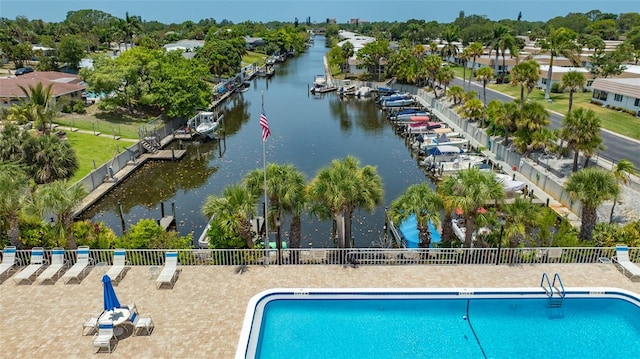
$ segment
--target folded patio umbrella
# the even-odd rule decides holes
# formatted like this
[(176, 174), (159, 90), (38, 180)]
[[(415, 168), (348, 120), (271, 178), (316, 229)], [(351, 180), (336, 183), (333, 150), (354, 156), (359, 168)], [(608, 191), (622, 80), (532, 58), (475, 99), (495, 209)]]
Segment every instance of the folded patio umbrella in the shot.
[(112, 284), (111, 279), (108, 275), (104, 275), (102, 279), (103, 285), (103, 290), (104, 310), (109, 311), (121, 307), (117, 297)]

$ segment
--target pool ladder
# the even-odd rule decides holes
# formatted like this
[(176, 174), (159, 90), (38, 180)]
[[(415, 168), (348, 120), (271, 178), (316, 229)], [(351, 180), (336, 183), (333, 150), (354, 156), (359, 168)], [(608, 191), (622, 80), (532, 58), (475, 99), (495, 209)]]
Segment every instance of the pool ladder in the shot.
[(543, 273), (540, 286), (544, 289), (549, 299), (548, 308), (562, 308), (563, 300), (566, 294), (564, 286), (559, 274), (555, 273), (552, 281), (551, 282), (547, 274), (548, 273)]

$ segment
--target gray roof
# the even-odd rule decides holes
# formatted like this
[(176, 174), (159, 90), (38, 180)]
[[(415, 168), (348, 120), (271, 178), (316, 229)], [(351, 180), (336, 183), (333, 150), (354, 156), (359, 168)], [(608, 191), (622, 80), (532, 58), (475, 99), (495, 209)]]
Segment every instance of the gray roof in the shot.
[(592, 85), (592, 89), (599, 90), (611, 93), (618, 94), (634, 98), (640, 98), (640, 78), (619, 78), (615, 79), (597, 78)]

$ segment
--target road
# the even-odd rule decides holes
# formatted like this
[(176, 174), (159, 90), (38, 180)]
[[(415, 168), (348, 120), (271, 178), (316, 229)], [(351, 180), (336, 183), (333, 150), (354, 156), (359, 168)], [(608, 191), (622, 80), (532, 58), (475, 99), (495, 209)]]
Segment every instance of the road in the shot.
[[(597, 152), (601, 157), (607, 160), (616, 162), (622, 159), (626, 159), (634, 163), (636, 169), (640, 169), (640, 142), (603, 129), (601, 133), (605, 150)], [(513, 101), (512, 97), (487, 88), (486, 92), (487, 96), (487, 103), (494, 99), (506, 102)], [(550, 112), (550, 127), (553, 129), (560, 128), (563, 120), (564, 116), (555, 112)], [(473, 90), (477, 92), (482, 100), (482, 86), (472, 81), (471, 85)], [(462, 86), (462, 80), (459, 78), (455, 78), (452, 84)]]

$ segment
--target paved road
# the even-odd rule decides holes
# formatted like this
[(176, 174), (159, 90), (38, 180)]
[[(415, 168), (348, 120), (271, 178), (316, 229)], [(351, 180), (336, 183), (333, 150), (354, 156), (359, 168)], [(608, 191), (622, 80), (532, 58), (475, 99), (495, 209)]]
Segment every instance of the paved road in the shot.
[[(601, 130), (601, 135), (606, 149), (598, 152), (599, 155), (608, 160), (618, 161), (622, 159), (627, 159), (634, 163), (636, 168), (640, 170), (640, 142), (605, 130)], [(487, 103), (495, 99), (507, 102), (512, 100), (513, 98), (509, 96), (487, 88)], [(550, 120), (552, 129), (560, 128), (563, 120), (564, 116), (555, 112), (551, 112)], [(482, 100), (482, 86), (472, 81), (471, 84), (473, 90), (477, 92)], [(462, 86), (462, 80), (459, 78), (455, 78), (453, 84)]]

